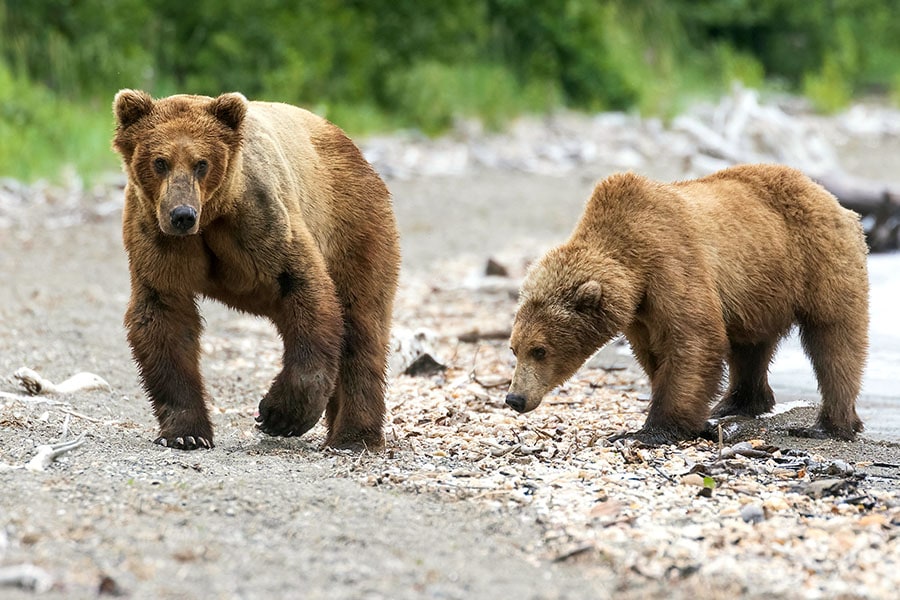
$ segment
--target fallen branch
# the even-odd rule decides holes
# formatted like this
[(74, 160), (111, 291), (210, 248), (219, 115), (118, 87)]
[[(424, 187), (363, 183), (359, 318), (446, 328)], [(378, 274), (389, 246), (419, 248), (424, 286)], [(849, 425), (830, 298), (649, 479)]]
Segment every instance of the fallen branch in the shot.
[(503, 330), (491, 330), (482, 332), (476, 329), (458, 335), (457, 338), (460, 342), (469, 343), (475, 343), (484, 340), (504, 340), (509, 338), (511, 334), (511, 331), (507, 329)]
[(76, 438), (64, 441), (51, 445), (41, 445), (37, 447), (37, 453), (24, 468), (30, 471), (44, 471), (51, 463), (64, 454), (81, 446), (86, 441), (83, 433)]
[(0, 586), (6, 586), (17, 587), (39, 593), (44, 593), (50, 590), (53, 585), (53, 578), (48, 572), (41, 568), (29, 563), (17, 565), (0, 567)]
[(14, 377), (19, 380), (20, 384), (31, 395), (46, 394), (66, 394), (97, 389), (111, 390), (111, 386), (100, 376), (87, 372), (78, 373), (58, 384), (54, 383), (28, 368), (23, 367), (14, 372)]

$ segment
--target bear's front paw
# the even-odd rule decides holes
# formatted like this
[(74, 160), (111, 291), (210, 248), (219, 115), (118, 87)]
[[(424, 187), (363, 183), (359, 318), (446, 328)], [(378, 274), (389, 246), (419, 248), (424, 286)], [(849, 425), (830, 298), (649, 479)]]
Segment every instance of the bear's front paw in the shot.
[(260, 430), (269, 435), (289, 437), (302, 435), (312, 428), (318, 421), (324, 410), (325, 401), (310, 402), (305, 400), (305, 395), (300, 393), (295, 389), (285, 388), (276, 382), (259, 404), (259, 413), (255, 419)]
[(184, 450), (193, 450), (202, 448), (211, 449), (214, 447), (212, 436), (207, 437), (187, 435), (181, 436), (171, 436), (161, 435), (154, 440), (154, 443), (166, 447)]
[(607, 439), (611, 442), (622, 440), (631, 440), (647, 446), (653, 446), (673, 444), (679, 441), (693, 439), (698, 436), (685, 431), (679, 428), (659, 427), (645, 427), (637, 431), (620, 433)]

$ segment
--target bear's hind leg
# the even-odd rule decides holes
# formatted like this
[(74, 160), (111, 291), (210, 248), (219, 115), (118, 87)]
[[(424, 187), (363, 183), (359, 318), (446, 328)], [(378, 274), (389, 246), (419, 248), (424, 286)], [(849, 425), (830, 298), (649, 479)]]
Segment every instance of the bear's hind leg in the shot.
[(282, 297), (278, 311), (272, 318), (284, 342), (283, 367), (259, 405), (258, 427), (265, 433), (276, 436), (302, 436), (318, 422), (334, 389), (340, 356), (342, 321), (340, 307), (330, 278), (326, 275), (315, 276), (315, 271), (309, 268), (302, 277), (285, 272), (278, 277)]
[(801, 323), (800, 329), (801, 341), (805, 351), (812, 363), (817, 379), (822, 402), (816, 425), (810, 428), (799, 428), (791, 430), (792, 434), (807, 437), (831, 437), (852, 441), (858, 432), (862, 431), (863, 425), (856, 412), (855, 403), (860, 390), (867, 349), (867, 315), (863, 312), (854, 315), (842, 323), (821, 324), (807, 320)]
[(327, 406), (326, 417), (329, 432), (326, 445), (334, 447), (374, 451), (382, 449), (384, 445), (383, 424), (385, 411), (386, 365), (389, 337), (389, 328), (380, 324), (366, 326), (352, 310), (347, 310), (345, 317), (345, 332), (343, 352), (336, 388)]
[(135, 281), (132, 287), (132, 295), (125, 317), (127, 335), (143, 386), (151, 400), (154, 412), (159, 424), (159, 435), (153, 442), (164, 446), (187, 450), (213, 447), (213, 431), (205, 402), (202, 378), (199, 367), (201, 320), (194, 298), (162, 294)]
[(739, 416), (756, 417), (769, 411), (775, 406), (775, 398), (767, 380), (768, 368), (776, 347), (774, 343), (767, 342), (756, 344), (732, 344), (730, 349), (729, 364), (729, 387), (723, 398), (714, 408), (711, 415), (714, 419), (730, 416)]

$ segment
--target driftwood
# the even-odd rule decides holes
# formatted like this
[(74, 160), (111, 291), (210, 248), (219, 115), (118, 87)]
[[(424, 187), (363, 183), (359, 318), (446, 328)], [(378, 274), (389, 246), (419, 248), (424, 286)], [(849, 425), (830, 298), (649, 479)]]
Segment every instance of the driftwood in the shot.
[(846, 172), (840, 165), (835, 151), (827, 139), (810, 121), (793, 117), (777, 106), (759, 104), (757, 91), (738, 87), (708, 115), (681, 115), (672, 122), (673, 129), (690, 137), (695, 145), (695, 152), (688, 157), (688, 169), (700, 175), (734, 164), (767, 162), (786, 164), (802, 171), (818, 182), (836, 197), (841, 204), (862, 216), (869, 246), (873, 252), (900, 248), (900, 185), (892, 183), (862, 178)]
[(865, 217), (864, 221), (868, 246), (874, 252), (900, 249), (900, 186), (859, 178), (841, 172), (816, 178), (820, 184), (832, 193), (842, 205)]
[(80, 372), (58, 384), (54, 383), (28, 368), (22, 367), (15, 372), (14, 376), (28, 393), (33, 395), (46, 394), (70, 394), (78, 392), (99, 389), (108, 391), (112, 388), (103, 378), (95, 374), (86, 372)]
[(52, 589), (54, 583), (53, 578), (46, 570), (29, 563), (24, 564), (14, 565), (0, 567), (0, 587), (14, 587), (38, 593), (44, 593)]

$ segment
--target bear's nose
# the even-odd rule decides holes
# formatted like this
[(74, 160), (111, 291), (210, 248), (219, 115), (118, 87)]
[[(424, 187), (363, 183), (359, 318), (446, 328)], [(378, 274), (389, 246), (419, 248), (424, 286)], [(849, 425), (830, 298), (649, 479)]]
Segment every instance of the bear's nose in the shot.
[(186, 232), (195, 226), (197, 214), (195, 209), (186, 205), (181, 205), (173, 209), (170, 213), (170, 217), (172, 225), (175, 229), (181, 232)]
[(516, 394), (509, 393), (506, 397), (505, 403), (515, 410), (520, 413), (524, 412), (526, 404), (526, 400), (523, 396)]

